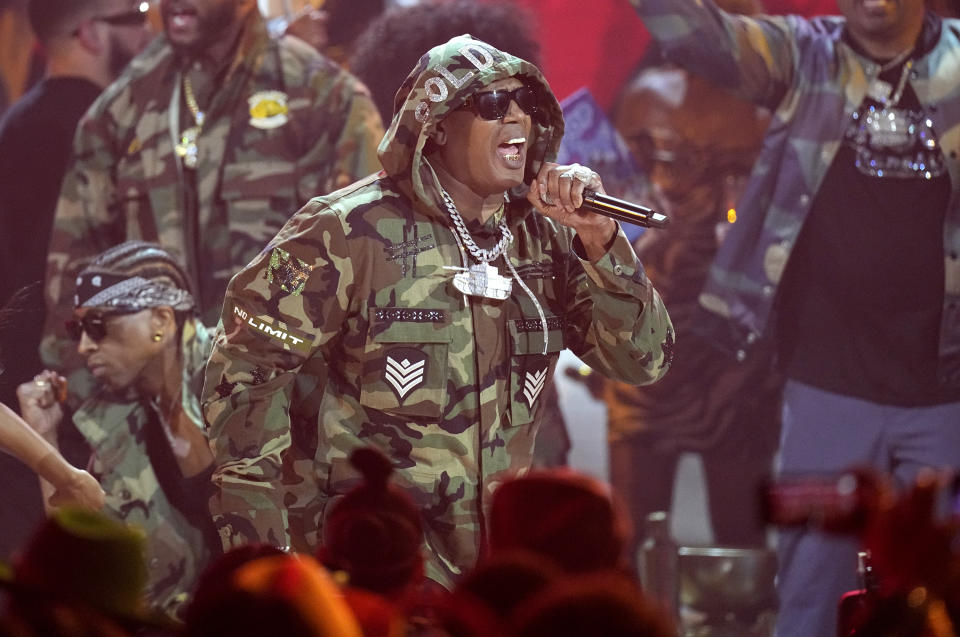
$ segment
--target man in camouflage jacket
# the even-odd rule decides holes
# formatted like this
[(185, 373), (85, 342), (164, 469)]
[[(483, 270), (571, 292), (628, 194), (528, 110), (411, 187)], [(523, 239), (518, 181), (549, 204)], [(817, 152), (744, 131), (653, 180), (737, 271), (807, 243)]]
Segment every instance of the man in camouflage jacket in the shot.
[[(155, 408), (141, 400), (121, 401), (105, 390), (100, 390), (74, 413), (72, 421), (92, 449), (89, 469), (99, 480), (106, 494), (105, 510), (118, 519), (143, 530), (146, 538), (148, 577), (146, 596), (151, 605), (172, 616), (181, 614), (200, 574), (217, 548), (212, 546), (201, 519), (192, 519), (170, 501), (150, 460), (146, 442), (147, 410)], [(212, 344), (211, 334), (195, 319), (189, 318), (182, 327), (183, 383), (181, 408), (198, 427), (203, 426), (199, 398), (204, 366)]]
[(270, 39), (254, 0), (187, 0), (161, 3), (165, 35), (156, 39), (97, 100), (80, 123), (74, 145), (75, 161), (65, 178), (55, 216), (46, 280), (48, 316), (42, 352), (45, 364), (61, 369), (81, 367), (67, 362), (73, 353), (61, 326), (70, 313), (75, 275), (90, 257), (128, 238), (156, 241), (187, 265), (197, 296), (201, 315), (210, 325), (215, 321), (229, 277), (250, 261), (288, 219), (291, 212), (319, 192), (330, 192), (380, 168), (374, 151), (383, 131), (379, 116), (363, 84), (295, 38)]
[[(202, 487), (205, 474), (187, 479), (179, 475), (175, 458), (152, 454), (149, 438), (168, 425), (159, 423), (168, 417), (152, 401), (134, 393), (102, 386), (73, 413), (71, 420), (91, 450), (86, 467), (97, 479), (104, 492), (104, 512), (144, 532), (148, 581), (144, 593), (150, 606), (171, 617), (180, 617), (200, 574), (219, 546), (210, 521), (203, 513), (185, 508), (183, 493)], [(212, 345), (211, 333), (194, 317), (184, 319), (179, 342), (182, 359), (180, 405), (188, 423), (202, 429), (199, 395), (202, 387), (204, 366)], [(42, 372), (35, 381), (24, 383), (18, 391), (22, 412), (30, 424), (56, 447), (55, 430), (45, 431), (45, 424), (59, 417), (55, 400), (48, 400), (45, 395), (52, 392), (48, 379), (57, 375), (52, 372)]]
[[(310, 203), (296, 214), (262, 254), (230, 282), (204, 388), (204, 407), (215, 455), (213, 510), (225, 547), (250, 541), (285, 542), (285, 512), (277, 484), (281, 456), (291, 440), (287, 412), (292, 384), (312, 360), (325, 360), (327, 379), (317, 422), (319, 443), (314, 467), (321, 485), (314, 521), (322, 525), (324, 505), (357, 483), (347, 458), (356, 446), (373, 445), (394, 460), (396, 482), (410, 493), (423, 512), (428, 577), (446, 586), (475, 563), (481, 551), (485, 511), (497, 484), (529, 467), (544, 394), (562, 349), (569, 348), (592, 366), (627, 383), (655, 382), (669, 367), (674, 334), (667, 313), (624, 235), (612, 220), (584, 211), (567, 215), (590, 217), (605, 229), (599, 251), (589, 249), (599, 243), (531, 209), (531, 199), (541, 212), (563, 185), (534, 200), (521, 180), (550, 171), (564, 130), (560, 107), (537, 67), (463, 35), (426, 53), (398, 92), (397, 113), (378, 150), (384, 171)], [(459, 292), (453, 278), (476, 261), (463, 252), (464, 233), (455, 228), (431, 151), (440, 143), (439, 128), (487, 86), (522, 79), (542, 96), (522, 149), (507, 147), (504, 151), (526, 159), (510, 193), (496, 193), (513, 240), (490, 264), (518, 284), (504, 301)], [(497, 214), (484, 223), (470, 218), (468, 232), (489, 248), (496, 240)], [(578, 166), (582, 179), (600, 189), (598, 176)], [(509, 101), (511, 127), (521, 119), (518, 102)], [(474, 156), (476, 148), (456, 147), (450, 153)], [(484, 148), (479, 163), (500, 161)]]

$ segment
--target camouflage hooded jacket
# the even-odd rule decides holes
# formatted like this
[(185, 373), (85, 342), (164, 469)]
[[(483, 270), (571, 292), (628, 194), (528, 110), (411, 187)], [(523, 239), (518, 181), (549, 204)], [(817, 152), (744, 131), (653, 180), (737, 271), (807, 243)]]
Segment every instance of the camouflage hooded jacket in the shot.
[(74, 161), (64, 179), (54, 221), (45, 288), (48, 312), (43, 353), (45, 363), (61, 369), (73, 350), (61, 326), (72, 310), (73, 282), (78, 271), (93, 256), (127, 238), (158, 242), (187, 266), (205, 323), (215, 324), (228, 280), (260, 251), (297, 209), (318, 193), (330, 192), (379, 169), (375, 148), (384, 131), (378, 114), (364, 85), (296, 38), (271, 39), (255, 5), (251, 5), (232, 60), (222, 61), (224, 77), (203, 110), (206, 116), (197, 142), (198, 162), (195, 170), (185, 168), (173, 149), (181, 131), (194, 124), (182, 94), (182, 63), (164, 37), (157, 38), (95, 102), (79, 124), (74, 143)]
[[(122, 521), (144, 531), (146, 538), (148, 577), (146, 596), (149, 604), (173, 617), (180, 612), (199, 575), (210, 556), (209, 545), (198, 521), (191, 521), (168, 499), (149, 457), (146, 439), (150, 405), (146, 401), (119, 399), (102, 389), (82, 405), (73, 415), (74, 423), (92, 449), (89, 469), (98, 479), (106, 494), (105, 511)], [(211, 335), (198, 321), (191, 319), (184, 324), (182, 338), (183, 368), (182, 409), (198, 427), (202, 427), (199, 398), (203, 371), (212, 343)]]
[[(484, 512), (496, 485), (529, 466), (544, 393), (562, 348), (570, 348), (593, 367), (629, 383), (650, 383), (668, 368), (674, 335), (667, 313), (621, 230), (608, 251), (596, 264), (583, 261), (574, 254), (574, 233), (533, 211), (519, 191), (510, 193), (506, 216), (515, 240), (504, 252), (544, 309), (549, 330), (547, 346), (534, 302), (516, 285), (507, 301), (465, 296), (452, 287), (453, 267), (467, 265), (423, 149), (437, 122), (490, 82), (516, 75), (541, 87), (545, 122), (532, 125), (528, 172), (555, 155), (564, 127), (559, 105), (536, 67), (464, 35), (426, 53), (398, 92), (397, 113), (379, 148), (384, 171), (311, 203), (298, 212), (262, 254), (230, 282), (222, 316), (225, 334), (218, 338), (207, 369), (204, 404), (218, 467), (213, 477), (221, 492), (211, 503), (226, 545), (253, 540), (284, 542), (285, 520), (277, 483), (281, 455), (290, 443), (288, 408), (292, 383), (305, 364), (319, 357), (326, 363), (326, 383), (318, 418), (318, 449), (315, 466), (321, 491), (315, 522), (322, 524), (324, 504), (357, 483), (346, 458), (359, 444), (377, 447), (395, 461), (397, 481), (422, 508), (426, 539), (427, 576), (445, 585), (474, 565), (482, 546)], [(491, 263), (505, 271), (502, 257)]]
[[(881, 72), (881, 65), (857, 52), (845, 39), (846, 22), (843, 17), (827, 16), (808, 19), (797, 16), (745, 17), (725, 13), (709, 0), (631, 0), (650, 32), (672, 60), (754, 102), (775, 111), (752, 177), (738, 205), (738, 222), (733, 225), (714, 262), (700, 302), (706, 308), (699, 320), (699, 328), (742, 360), (769, 335), (778, 287), (790, 256), (825, 177), (841, 145), (845, 128)], [(908, 81), (939, 140), (953, 187), (943, 226), (944, 296), (939, 337), (938, 379), (943, 386), (960, 387), (960, 156), (956, 150), (960, 142), (960, 21), (927, 14)]]

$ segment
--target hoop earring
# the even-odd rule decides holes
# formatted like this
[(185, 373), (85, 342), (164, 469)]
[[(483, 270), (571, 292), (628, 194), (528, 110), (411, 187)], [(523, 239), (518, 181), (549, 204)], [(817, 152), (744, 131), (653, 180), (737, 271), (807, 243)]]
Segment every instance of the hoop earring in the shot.
[(154, 342), (160, 342), (163, 336), (163, 332), (161, 331), (156, 331), (152, 336), (153, 343)]

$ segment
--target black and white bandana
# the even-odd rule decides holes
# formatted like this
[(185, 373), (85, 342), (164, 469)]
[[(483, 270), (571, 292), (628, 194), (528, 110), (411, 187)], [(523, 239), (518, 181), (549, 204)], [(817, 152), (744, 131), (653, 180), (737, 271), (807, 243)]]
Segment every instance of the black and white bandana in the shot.
[(91, 271), (81, 273), (76, 282), (75, 307), (113, 307), (131, 310), (139, 310), (156, 307), (169, 307), (178, 311), (187, 311), (195, 308), (195, 301), (191, 294), (185, 290), (171, 286), (161, 282), (137, 276), (131, 277), (113, 274)]

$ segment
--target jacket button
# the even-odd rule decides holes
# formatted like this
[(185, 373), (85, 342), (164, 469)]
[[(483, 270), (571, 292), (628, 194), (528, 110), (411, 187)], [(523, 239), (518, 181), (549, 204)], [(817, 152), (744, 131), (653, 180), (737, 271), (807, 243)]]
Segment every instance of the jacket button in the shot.
[(616, 275), (622, 275), (623, 271), (623, 267), (619, 264), (618, 264), (614, 266), (613, 270)]
[(743, 362), (746, 358), (747, 355), (745, 350), (741, 349), (736, 352), (736, 358), (738, 362)]

